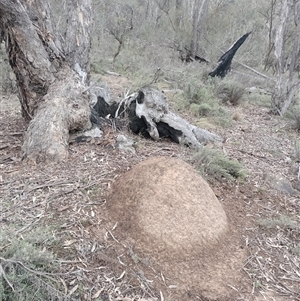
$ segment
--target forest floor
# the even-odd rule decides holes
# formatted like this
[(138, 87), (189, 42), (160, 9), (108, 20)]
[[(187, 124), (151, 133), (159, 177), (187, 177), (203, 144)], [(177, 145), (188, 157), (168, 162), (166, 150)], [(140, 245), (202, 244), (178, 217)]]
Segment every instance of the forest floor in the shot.
[[(155, 142), (133, 135), (125, 129), (123, 133), (136, 141), (136, 153), (125, 153), (117, 150), (115, 138), (118, 133), (112, 128), (107, 127), (101, 140), (94, 139), (86, 143), (70, 144), (70, 157), (64, 162), (38, 165), (23, 163), (21, 156), (22, 138), (25, 128), (16, 96), (2, 95), (0, 99), (0, 183), (2, 244), (0, 248), (1, 265), (5, 263), (5, 254), (13, 243), (27, 240), (43, 246), (43, 252), (49, 249), (56, 254), (55, 263), (59, 263), (59, 272), (53, 272), (52, 277), (56, 275), (63, 294), (68, 297), (60, 300), (145, 300), (180, 300), (172, 276), (156, 267), (148, 268), (142, 254), (136, 254), (133, 248), (124, 245), (114, 232), (117, 225), (110, 220), (106, 208), (107, 197), (115, 180), (139, 162), (153, 156), (170, 156), (179, 158), (193, 165), (194, 158), (191, 150), (166, 140)], [(300, 156), (294, 144), (300, 134), (289, 128), (285, 120), (269, 114), (269, 109), (249, 103), (245, 103), (237, 107), (228, 108), (236, 118), (232, 126), (226, 129), (215, 127), (213, 131), (224, 138), (224, 142), (218, 146), (228, 157), (237, 159), (246, 168), (247, 176), (242, 182), (214, 181), (207, 179), (214, 192), (224, 207), (238, 246), (246, 255), (239, 269), (241, 277), (234, 282), (224, 284), (227, 289), (227, 294), (205, 295), (195, 287), (186, 289), (189, 300), (300, 300), (300, 185), (299, 162)], [(110, 85), (112, 96), (116, 98), (123, 92), (126, 85), (130, 86), (126, 79), (111, 76), (104, 78)], [(226, 272), (226, 266), (218, 265), (210, 258), (212, 265)], [(42, 273), (31, 271), (37, 277), (45, 277)], [(189, 277), (190, 271), (182, 272), (182, 277)], [(18, 263), (23, 257), (19, 254), (14, 260)]]

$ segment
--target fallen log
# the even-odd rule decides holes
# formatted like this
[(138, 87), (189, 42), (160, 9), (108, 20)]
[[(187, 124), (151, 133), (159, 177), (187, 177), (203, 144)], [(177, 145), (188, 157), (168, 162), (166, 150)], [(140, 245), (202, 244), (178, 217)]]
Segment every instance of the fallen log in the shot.
[(199, 128), (191, 124), (186, 120), (181, 117), (170, 110), (164, 93), (153, 88), (147, 86), (123, 99), (117, 106), (113, 103), (109, 105), (102, 100), (104, 99), (99, 97), (92, 111), (94, 115), (96, 111), (98, 116), (93, 116), (93, 121), (107, 116), (103, 115), (108, 113), (115, 118), (129, 118), (129, 127), (133, 133), (142, 135), (147, 138), (152, 138), (153, 140), (157, 140), (161, 138), (169, 138), (178, 143), (195, 148), (200, 148), (201, 146), (211, 142), (222, 141), (221, 137), (204, 129)]

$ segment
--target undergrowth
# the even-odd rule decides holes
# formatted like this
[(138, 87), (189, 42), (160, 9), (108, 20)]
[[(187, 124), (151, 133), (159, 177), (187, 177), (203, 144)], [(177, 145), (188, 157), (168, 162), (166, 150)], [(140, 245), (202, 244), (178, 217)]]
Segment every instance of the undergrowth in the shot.
[(285, 117), (288, 121), (291, 127), (295, 130), (299, 132), (300, 132), (300, 105), (296, 105), (298, 106), (293, 106), (289, 109), (285, 115)]
[(57, 274), (60, 267), (55, 256), (50, 250), (50, 245), (53, 241), (53, 237), (50, 230), (39, 228), (28, 232), (19, 236), (7, 230), (1, 232), (0, 245), (2, 246), (0, 254), (0, 272), (1, 276), (0, 287), (0, 300), (13, 301), (68, 300), (72, 300), (71, 298), (63, 294), (60, 279)]
[(245, 89), (242, 84), (236, 81), (230, 80), (224, 80), (218, 85), (217, 89), (216, 94), (223, 104), (229, 105), (236, 106), (240, 105), (244, 98), (245, 93)]
[(213, 149), (207, 146), (203, 146), (201, 149), (196, 152), (194, 156), (194, 160), (196, 167), (204, 177), (210, 179), (210, 180), (215, 179), (213, 180), (221, 181), (225, 179), (231, 181), (238, 179), (242, 180), (246, 177), (246, 173), (244, 167), (236, 160), (227, 158), (223, 153), (218, 150)]
[(258, 220), (258, 224), (262, 227), (264, 227), (270, 229), (275, 228), (290, 229), (294, 229), (297, 227), (297, 223), (296, 220), (289, 216), (285, 215), (281, 215), (278, 217), (262, 219)]

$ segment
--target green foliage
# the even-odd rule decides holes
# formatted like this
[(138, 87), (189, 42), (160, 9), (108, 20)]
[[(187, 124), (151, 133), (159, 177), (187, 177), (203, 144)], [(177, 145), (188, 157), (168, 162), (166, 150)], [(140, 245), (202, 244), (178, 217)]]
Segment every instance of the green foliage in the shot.
[(292, 254), (300, 257), (300, 242), (299, 244), (292, 248), (291, 250)]
[(251, 93), (246, 96), (245, 97), (248, 102), (249, 100), (249, 103), (257, 105), (257, 106), (269, 108), (271, 107), (271, 95), (265, 94), (255, 93)]
[(203, 146), (200, 150), (196, 152), (194, 156), (194, 160), (196, 167), (201, 173), (201, 174), (207, 178), (216, 180), (221, 181), (224, 179), (231, 181), (238, 179), (244, 179), (246, 175), (245, 171), (242, 165), (236, 160), (232, 160), (227, 157), (221, 152), (217, 150), (211, 148), (207, 146)]
[(181, 90), (183, 92), (180, 98), (176, 99), (175, 107), (179, 109), (184, 109), (190, 111), (194, 116), (199, 118), (206, 117), (210, 119), (214, 123), (222, 127), (229, 127), (232, 123), (232, 119), (229, 113), (224, 106), (221, 105), (220, 100), (216, 97), (215, 93), (216, 85), (219, 83), (220, 79), (214, 79), (212, 78), (208, 79), (204, 82), (200, 79), (202, 78), (201, 73), (199, 76), (199, 69), (194, 68), (188, 65), (184, 71), (184, 72), (172, 74), (172, 79), (176, 84), (176, 88)]
[(243, 86), (238, 82), (224, 79), (218, 86), (217, 89), (217, 95), (219, 99), (221, 99), (222, 103), (227, 104), (233, 105), (234, 106), (238, 106), (241, 102), (245, 93), (245, 90)]
[(274, 228), (291, 229), (295, 229), (297, 226), (297, 221), (295, 220), (291, 217), (284, 215), (280, 215), (279, 217), (273, 218), (260, 219), (258, 222), (259, 225), (266, 228), (270, 229)]
[(200, 110), (200, 105), (195, 103), (194, 103), (190, 104), (189, 110), (194, 114), (192, 115), (194, 115), (198, 117), (200, 116), (200, 112), (199, 108)]
[(286, 112), (285, 116), (287, 120), (288, 120), (291, 127), (297, 131), (300, 132), (300, 105), (296, 105), (298, 106), (292, 106), (290, 110)]
[(212, 111), (213, 111), (213, 107), (208, 103), (203, 103), (199, 105), (198, 111), (200, 116), (209, 116)]
[(183, 111), (188, 110), (190, 106), (190, 102), (181, 94), (175, 94), (173, 98), (174, 104), (174, 108), (179, 111)]
[(53, 253), (45, 248), (54, 241), (50, 229), (38, 228), (25, 234), (19, 238), (15, 235), (11, 235), (8, 231), (3, 231), (0, 240), (0, 245), (4, 246), (1, 253), (1, 266), (3, 270), (0, 283), (0, 292), (1, 300), (14, 301), (67, 300), (71, 300), (59, 291), (59, 278), (54, 274), (59, 270), (59, 266), (56, 261)]

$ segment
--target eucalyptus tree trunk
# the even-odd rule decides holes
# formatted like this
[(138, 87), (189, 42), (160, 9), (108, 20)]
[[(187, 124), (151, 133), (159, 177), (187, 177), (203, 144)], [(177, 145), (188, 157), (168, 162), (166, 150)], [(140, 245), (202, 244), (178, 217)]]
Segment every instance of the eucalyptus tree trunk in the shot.
[(85, 73), (86, 79), (82, 78), (85, 84), (88, 79), (90, 69), (89, 56), (91, 45), (92, 16), (92, 0), (67, 0), (67, 27), (65, 39), (65, 46), (66, 58), (70, 66), (74, 66), (72, 67), (78, 72), (80, 67), (81, 72)]
[(63, 44), (56, 29), (48, 1), (44, 0), (0, 0), (0, 28), (3, 32), (10, 64), (16, 76), (23, 116), (29, 124), (24, 138), (23, 151), (24, 157), (37, 162), (51, 160), (61, 160), (67, 157), (69, 132), (84, 129), (90, 126), (90, 109), (88, 103), (88, 97), (84, 92), (87, 81), (88, 61), (90, 46), (89, 42), (91, 21), (91, 0), (84, 0), (79, 3), (73, 1), (69, 3), (69, 14), (70, 26), (67, 31), (66, 42), (66, 54), (63, 48)]
[(195, 0), (194, 3), (193, 11), (192, 16), (192, 36), (191, 43), (190, 47), (191, 57), (195, 58), (199, 50), (200, 43), (206, 27), (206, 19), (208, 7), (208, 0)]
[(292, 49), (290, 56), (290, 60), (288, 68), (288, 77), (286, 91), (286, 97), (281, 109), (281, 114), (285, 114), (292, 102), (294, 96), (296, 92), (300, 87), (300, 82), (299, 75), (296, 75), (295, 70), (299, 63), (300, 39), (300, 2), (295, 0), (291, 10), (293, 13), (293, 21), (295, 25), (294, 38)]
[[(295, 78), (295, 69), (300, 48), (300, 1), (293, 1), (283, 0), (281, 4), (281, 10), (279, 23), (277, 27), (274, 47), (274, 51), (276, 71), (276, 80), (274, 90), (272, 97), (272, 107), (273, 113), (281, 115), (285, 114), (285, 113), (291, 104), (296, 91), (300, 88), (300, 82), (299, 78)], [(293, 44), (288, 47), (284, 44), (284, 38), (286, 29), (289, 21), (293, 23), (295, 27), (293, 34)], [(284, 58), (289, 57), (289, 64), (287, 69), (284, 63)], [(284, 49), (291, 50), (290, 53), (284, 51)]]
[(271, 0), (270, 8), (269, 11), (269, 15), (265, 17), (267, 17), (266, 24), (268, 28), (268, 44), (264, 62), (264, 70), (268, 71), (267, 70), (273, 65), (273, 55), (272, 57), (274, 45), (273, 36), (273, 32), (274, 20), (275, 16), (276, 2), (278, 0)]
[(274, 47), (275, 66), (276, 70), (276, 82), (273, 93), (272, 98), (272, 109), (274, 113), (279, 114), (281, 113), (281, 106), (283, 102), (284, 92), (282, 91), (283, 85), (283, 75), (284, 69), (283, 58), (284, 36), (289, 11), (288, 0), (283, 0), (281, 10), (279, 23), (276, 29), (276, 33)]
[(177, 30), (180, 29), (181, 25), (182, 15), (183, 15), (182, 8), (182, 0), (176, 0), (175, 9), (175, 20), (174, 25)]

